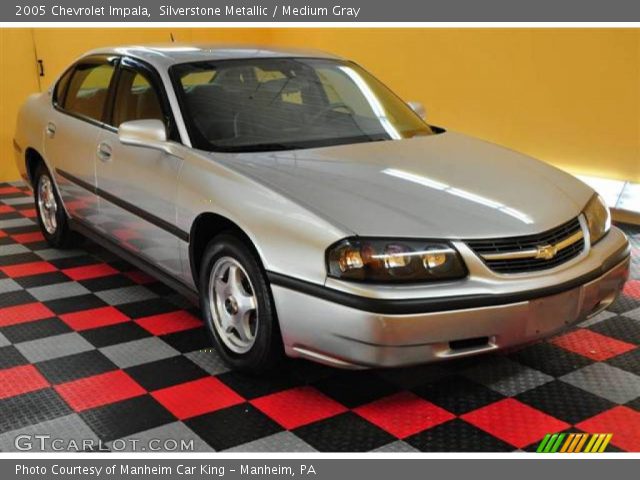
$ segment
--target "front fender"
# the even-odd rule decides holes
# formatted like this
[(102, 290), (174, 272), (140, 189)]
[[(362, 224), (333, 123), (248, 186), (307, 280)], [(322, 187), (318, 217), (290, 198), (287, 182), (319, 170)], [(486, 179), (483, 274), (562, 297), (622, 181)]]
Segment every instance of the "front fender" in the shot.
[(180, 175), (176, 198), (178, 227), (189, 232), (196, 218), (205, 211), (222, 216), (239, 226), (253, 243), (266, 270), (295, 277), (322, 285), (326, 278), (325, 255), (326, 248), (340, 239), (352, 234), (320, 217), (282, 195), (203, 154), (192, 151), (185, 159)]

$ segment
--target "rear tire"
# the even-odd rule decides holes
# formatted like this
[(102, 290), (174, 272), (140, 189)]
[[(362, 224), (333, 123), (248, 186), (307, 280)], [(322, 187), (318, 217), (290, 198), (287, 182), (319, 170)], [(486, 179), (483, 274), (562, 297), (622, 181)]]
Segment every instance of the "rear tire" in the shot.
[(207, 245), (201, 264), (199, 281), (200, 289), (200, 307), (210, 336), (223, 360), (233, 369), (252, 374), (261, 374), (274, 369), (283, 356), (282, 340), (269, 284), (256, 256), (238, 237), (227, 232), (216, 237)]
[(42, 233), (45, 239), (49, 245), (55, 248), (68, 248), (73, 246), (77, 243), (78, 235), (70, 229), (68, 219), (61, 200), (49, 171), (43, 163), (40, 163), (36, 169), (34, 177), (34, 196), (38, 222)]

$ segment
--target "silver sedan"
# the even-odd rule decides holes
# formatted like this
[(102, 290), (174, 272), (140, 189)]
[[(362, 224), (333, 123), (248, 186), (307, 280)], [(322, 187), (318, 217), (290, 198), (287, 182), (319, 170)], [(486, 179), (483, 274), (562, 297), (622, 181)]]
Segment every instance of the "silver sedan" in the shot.
[(406, 103), (356, 63), (324, 53), (254, 47), (172, 45), (105, 48), (87, 53), (71, 65), (47, 92), (29, 97), (20, 111), (14, 145), (17, 164), (24, 178), (33, 186), (39, 222), (47, 242), (56, 247), (72, 246), (78, 233), (93, 239), (201, 304), (201, 313), (219, 353), (232, 367), (255, 373), (274, 367), (283, 353), (345, 368), (393, 367), (467, 356), (535, 341), (600, 312), (613, 302), (629, 275), (629, 246), (625, 235), (611, 224), (609, 211), (600, 196), (576, 178), (535, 159), (425, 122), (421, 105)]

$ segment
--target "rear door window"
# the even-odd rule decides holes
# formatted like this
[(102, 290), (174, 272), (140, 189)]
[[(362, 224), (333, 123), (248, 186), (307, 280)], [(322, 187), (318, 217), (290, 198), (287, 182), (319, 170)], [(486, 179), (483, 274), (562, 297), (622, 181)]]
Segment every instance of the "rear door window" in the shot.
[(94, 63), (80, 64), (75, 68), (68, 85), (67, 92), (65, 96), (63, 108), (68, 112), (97, 121), (102, 121), (105, 105), (111, 82), (115, 69), (114, 65), (106, 62), (104, 63)]

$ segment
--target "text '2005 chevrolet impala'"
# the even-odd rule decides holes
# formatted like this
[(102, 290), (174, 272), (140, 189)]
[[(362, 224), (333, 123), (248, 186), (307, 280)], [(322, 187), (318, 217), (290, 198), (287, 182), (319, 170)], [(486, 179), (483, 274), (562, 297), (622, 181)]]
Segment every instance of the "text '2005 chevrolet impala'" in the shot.
[(19, 169), (34, 190), (39, 224), (48, 243), (59, 248), (71, 245), (78, 233), (89, 237), (199, 302), (203, 319), (220, 355), (234, 368), (257, 373), (273, 367), (283, 353), (345, 368), (396, 367), (478, 354), (535, 341), (600, 312), (615, 300), (629, 274), (629, 246), (625, 235), (612, 225), (606, 204), (592, 189), (568, 174), (530, 157), (426, 123), (421, 106), (404, 102), (358, 64), (325, 53), (254, 47), (172, 45), (105, 48), (87, 53), (65, 71), (48, 92), (29, 97), (19, 114), (14, 148)]

